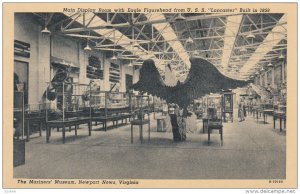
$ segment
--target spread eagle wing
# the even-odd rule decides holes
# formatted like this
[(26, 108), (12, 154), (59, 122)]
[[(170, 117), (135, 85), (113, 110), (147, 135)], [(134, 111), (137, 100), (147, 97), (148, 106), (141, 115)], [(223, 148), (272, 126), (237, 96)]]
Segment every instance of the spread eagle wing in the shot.
[(177, 104), (180, 108), (184, 108), (191, 104), (194, 99), (198, 98), (210, 93), (220, 92), (222, 90), (234, 89), (234, 88), (246, 86), (248, 82), (240, 80), (235, 80), (225, 76), (221, 73), (218, 70), (215, 66), (206, 60), (201, 58), (190, 58), (191, 66), (189, 73), (185, 81), (182, 83), (179, 82), (173, 87), (166, 86), (158, 71), (155, 66), (154, 61), (150, 59), (145, 61), (140, 71), (139, 81), (133, 85), (133, 89), (143, 92), (146, 92), (152, 95), (159, 97), (163, 99), (168, 103), (173, 103)]

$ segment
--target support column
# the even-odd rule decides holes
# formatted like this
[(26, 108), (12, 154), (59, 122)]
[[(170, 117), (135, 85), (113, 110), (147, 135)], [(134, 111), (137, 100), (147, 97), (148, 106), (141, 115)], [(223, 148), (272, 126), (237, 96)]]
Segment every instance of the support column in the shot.
[(120, 62), (120, 92), (126, 92), (126, 66)]
[(89, 82), (89, 81), (86, 75), (86, 70), (88, 63), (88, 58), (90, 54), (86, 52), (83, 51), (80, 47), (80, 43), (78, 43), (78, 62), (80, 66), (79, 81), (79, 83), (86, 84), (90, 83)]
[(285, 68), (285, 64), (283, 61), (281, 67), (282, 79), (282, 83), (286, 81), (285, 72), (284, 74)]
[(275, 80), (275, 69), (274, 64), (271, 70), (271, 87), (274, 88), (276, 87)]
[(264, 81), (265, 85), (263, 86), (267, 87), (268, 85), (268, 75), (267, 77), (268, 72), (266, 70), (264, 73)]
[(137, 81), (138, 83), (139, 77), (139, 69), (135, 69), (137, 70), (133, 70), (133, 83), (134, 85)]
[(261, 73), (259, 76), (259, 85), (262, 86), (263, 86), (262, 79), (263, 81), (263, 75)]
[(39, 33), (38, 40), (38, 76), (38, 81), (37, 85), (38, 89), (38, 95), (35, 94), (36, 98), (37, 99), (33, 99), (28, 103), (35, 103), (42, 102), (42, 97), (48, 85), (49, 84), (45, 83), (50, 81), (50, 59), (51, 51), (50, 53), (51, 41), (51, 36), (49, 35), (45, 35), (41, 33)]
[(103, 79), (104, 91), (109, 91), (110, 89), (109, 75), (110, 59), (109, 59), (105, 57), (104, 56), (103, 65), (104, 65), (103, 68)]

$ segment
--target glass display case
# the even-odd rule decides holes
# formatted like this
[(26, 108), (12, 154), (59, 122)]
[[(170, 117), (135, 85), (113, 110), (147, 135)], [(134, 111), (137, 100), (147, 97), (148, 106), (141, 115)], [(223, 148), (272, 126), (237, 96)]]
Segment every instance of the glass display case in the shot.
[(129, 97), (128, 93), (122, 92), (116, 92), (102, 91), (98, 93), (100, 94), (95, 94), (91, 95), (91, 107), (96, 108), (122, 108), (129, 107)]
[(222, 94), (222, 111), (223, 121), (226, 122), (227, 120), (227, 116), (228, 114), (231, 121), (232, 123), (233, 121), (233, 99), (234, 93), (230, 90), (226, 91), (223, 91)]
[(208, 132), (208, 129), (209, 121), (214, 120), (214, 121), (218, 121), (222, 120), (222, 95), (220, 94), (209, 94), (211, 95), (204, 96), (203, 99), (203, 112), (202, 121), (203, 125), (202, 130), (203, 128), (203, 133)]
[(107, 126), (108, 122), (112, 122), (113, 126), (114, 126), (118, 125), (118, 121), (122, 121), (121, 124), (127, 123), (127, 119), (131, 119), (130, 97), (130, 93), (120, 92), (105, 91), (101, 91), (97, 94), (93, 94), (91, 97), (92, 117), (92, 121), (98, 123), (98, 122), (102, 123), (103, 127), (104, 130), (107, 131)]
[(209, 108), (213, 108), (217, 111), (215, 112), (221, 115), (222, 111), (222, 95), (220, 94), (210, 94), (212, 95), (205, 96), (203, 99), (203, 108), (205, 112), (205, 115), (207, 115), (207, 111)]
[[(75, 136), (77, 136), (77, 128), (82, 124), (88, 124), (89, 136), (91, 135), (91, 105), (90, 101), (91, 97), (90, 93), (91, 89), (91, 84), (70, 83), (60, 82), (56, 83), (56, 98), (50, 101), (46, 102), (50, 104), (46, 112), (46, 139), (48, 143), (50, 138), (52, 128), (58, 128), (56, 129), (62, 128), (62, 137), (63, 143), (65, 143), (66, 127), (69, 127), (69, 133), (72, 129), (72, 126), (75, 127)], [(48, 94), (46, 91), (46, 100)], [(50, 83), (53, 84), (53, 82)]]
[(203, 112), (204, 112), (203, 107), (204, 109), (203, 102), (203, 98), (198, 98), (200, 99), (195, 99), (193, 105), (193, 112), (196, 114), (197, 118), (202, 118)]
[[(168, 112), (168, 106), (165, 100), (163, 100), (157, 97), (153, 97), (153, 104), (154, 118), (156, 113), (161, 113), (162, 115), (166, 115)], [(150, 103), (151, 105), (151, 102)]]
[(144, 116), (144, 114), (150, 114), (151, 110), (151, 108), (150, 97), (147, 95), (135, 95), (131, 94), (130, 101), (130, 108), (133, 113), (141, 119), (142, 115)]
[(42, 134), (42, 129), (45, 125), (46, 117), (46, 111), (45, 113), (46, 108), (46, 104), (44, 103), (39, 103), (35, 104), (29, 104), (25, 105), (25, 126), (26, 136), (26, 140), (29, 141), (31, 133), (32, 134), (38, 132), (39, 132), (40, 137)]
[[(130, 105), (132, 113), (131, 128), (131, 143), (133, 143), (133, 126), (139, 126), (139, 134), (141, 143), (143, 143), (143, 125), (148, 125), (148, 143), (150, 140), (150, 113), (153, 109), (151, 107), (150, 100), (150, 96), (144, 95), (135, 95), (131, 94), (130, 97)], [(145, 115), (147, 115), (147, 118), (145, 118)]]
[(122, 108), (129, 107), (129, 97), (127, 93), (119, 92), (106, 92), (106, 104), (107, 108)]

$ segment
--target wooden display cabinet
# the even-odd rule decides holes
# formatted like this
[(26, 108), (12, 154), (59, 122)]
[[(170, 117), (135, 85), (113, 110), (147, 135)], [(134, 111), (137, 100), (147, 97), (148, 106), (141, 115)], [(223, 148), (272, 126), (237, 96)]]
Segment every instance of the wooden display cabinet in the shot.
[[(148, 125), (148, 143), (150, 140), (150, 113), (152, 109), (150, 103), (150, 98), (149, 96), (141, 95), (131, 95), (130, 98), (130, 105), (132, 112), (131, 131), (131, 143), (133, 143), (133, 126), (139, 126), (139, 134), (141, 143), (143, 143), (143, 125)], [(147, 113), (147, 118), (145, 118), (145, 116)]]
[(117, 126), (119, 121), (123, 122), (121, 124), (127, 123), (127, 119), (131, 119), (132, 115), (131, 116), (130, 101), (130, 94), (122, 92), (116, 92), (102, 91), (98, 93), (100, 94), (90, 96), (93, 100), (92, 101), (92, 121), (97, 123), (96, 124), (97, 126), (98, 122), (102, 123), (103, 127), (104, 130), (107, 131), (108, 125), (107, 127), (108, 122), (112, 122), (113, 126)]
[(194, 100), (193, 107), (193, 111), (199, 120), (200, 117), (201, 118), (202, 118), (204, 110), (202, 109), (204, 108), (203, 103), (203, 98), (198, 99)]
[(227, 122), (226, 118), (226, 114), (229, 114), (230, 115), (230, 119), (232, 123), (233, 121), (233, 97), (234, 93), (230, 90), (226, 91), (223, 91), (222, 94), (222, 113), (223, 121), (226, 122)]
[(203, 109), (204, 111), (202, 119), (203, 125), (203, 133), (208, 130), (208, 123), (212, 118), (215, 119), (219, 120), (222, 119), (222, 95), (218, 94), (212, 94), (203, 97)]

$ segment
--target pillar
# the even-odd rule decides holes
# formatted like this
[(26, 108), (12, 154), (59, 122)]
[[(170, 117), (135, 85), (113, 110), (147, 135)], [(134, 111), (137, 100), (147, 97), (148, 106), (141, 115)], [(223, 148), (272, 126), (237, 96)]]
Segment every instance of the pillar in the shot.
[(121, 61), (120, 64), (120, 92), (126, 92), (126, 66), (124, 63), (123, 65)]
[(139, 77), (139, 70), (141, 69), (135, 69), (137, 70), (133, 70), (133, 83), (134, 85), (137, 81), (138, 83)]
[(264, 81), (265, 85), (263, 86), (267, 87), (268, 85), (268, 71), (265, 71), (264, 74)]
[(283, 61), (281, 67), (282, 79), (282, 83), (286, 81), (285, 72), (284, 74), (285, 68), (285, 64)]
[[(51, 45), (51, 36), (49, 35), (45, 35), (41, 33), (39, 33), (38, 38), (38, 72), (37, 77), (38, 75), (38, 81), (37, 85), (38, 89), (38, 95), (35, 94), (36, 98), (37, 99), (33, 99), (31, 96), (29, 103), (41, 103), (42, 101), (42, 97), (49, 83), (46, 82), (50, 82), (50, 57), (51, 53), (50, 49)], [(30, 92), (29, 95), (31, 94), (32, 95)]]
[(263, 86), (263, 82), (262, 81), (263, 79), (263, 75), (261, 74), (259, 74), (259, 85), (262, 86)]
[(90, 83), (89, 82), (89, 78), (88, 80), (86, 73), (86, 69), (88, 64), (88, 60), (90, 53), (86, 52), (82, 49), (80, 47), (80, 42), (78, 42), (78, 62), (80, 66), (79, 81), (79, 83), (86, 84)]
[(271, 70), (271, 86), (272, 88), (276, 88), (275, 77), (275, 69), (274, 64)]
[(104, 87), (103, 90), (105, 91), (109, 91), (110, 89), (109, 73), (110, 63), (110, 59), (109, 59), (105, 57), (104, 56), (103, 65), (103, 80), (104, 84), (103, 82)]

